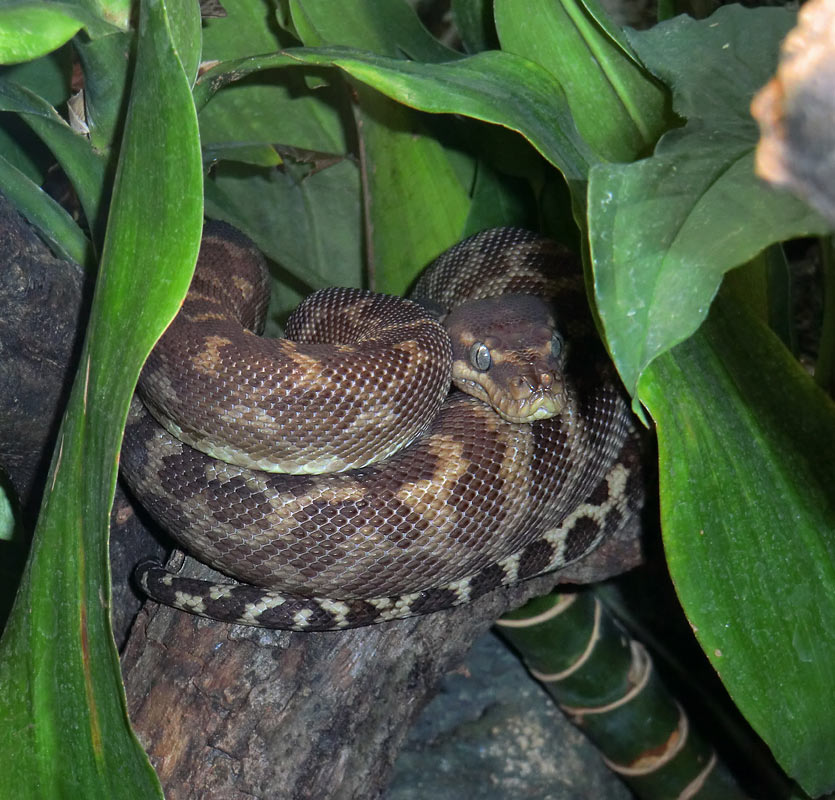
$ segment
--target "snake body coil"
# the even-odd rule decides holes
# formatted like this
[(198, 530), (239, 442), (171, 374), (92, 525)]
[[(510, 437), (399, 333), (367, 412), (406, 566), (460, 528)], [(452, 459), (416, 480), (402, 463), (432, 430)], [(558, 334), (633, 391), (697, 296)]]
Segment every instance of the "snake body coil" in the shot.
[[(438, 610), (472, 600), (490, 589), (568, 564), (594, 549), (641, 499), (631, 416), (589, 317), (581, 276), (574, 260), (555, 243), (519, 229), (495, 229), (469, 238), (440, 257), (419, 281), (413, 297), (443, 310), (452, 343), (432, 316), (413, 303), (376, 296), (354, 290), (329, 290), (312, 296), (290, 327), (298, 342), (260, 339), (245, 329), (260, 329), (266, 304), (264, 262), (253, 246), (226, 226), (207, 227), (189, 299), (146, 366), (129, 417), (121, 461), (123, 476), (150, 512), (192, 555), (245, 583), (234, 585), (214, 584), (178, 577), (153, 564), (140, 567), (140, 581), (151, 597), (204, 616), (266, 627), (305, 630), (351, 627)], [(495, 404), (500, 414), (480, 399), (457, 391), (446, 397), (451, 363), (455, 384)], [(541, 299), (554, 303), (556, 334), (537, 315), (554, 315)], [(545, 342), (540, 348), (518, 344), (519, 331)], [(215, 420), (244, 434), (217, 435)], [(343, 323), (331, 323), (337, 302), (345, 307)], [(244, 465), (227, 463), (239, 450)]]

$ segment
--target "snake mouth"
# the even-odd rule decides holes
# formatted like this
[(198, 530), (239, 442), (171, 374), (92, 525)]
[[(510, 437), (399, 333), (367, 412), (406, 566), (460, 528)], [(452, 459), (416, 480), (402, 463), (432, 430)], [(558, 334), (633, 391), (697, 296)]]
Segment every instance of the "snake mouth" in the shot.
[(528, 423), (538, 420), (547, 419), (558, 415), (562, 410), (564, 404), (560, 398), (549, 392), (544, 392), (521, 401), (514, 400), (501, 405), (497, 400), (493, 400), (491, 404), (499, 415), (507, 421), (517, 423)]
[(453, 381), (460, 390), (477, 398), (491, 406), (495, 412), (505, 420), (512, 423), (528, 423), (553, 417), (561, 413), (565, 405), (560, 386), (534, 392), (523, 398), (514, 397), (510, 393), (496, 387), (490, 392), (479, 381), (458, 377)]

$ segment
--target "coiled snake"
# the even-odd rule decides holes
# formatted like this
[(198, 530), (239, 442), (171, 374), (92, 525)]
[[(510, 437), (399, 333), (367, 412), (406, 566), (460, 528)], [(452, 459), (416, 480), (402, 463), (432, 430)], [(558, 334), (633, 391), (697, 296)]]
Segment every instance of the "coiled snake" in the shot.
[[(557, 244), (521, 229), (501, 228), (474, 235), (440, 256), (421, 277), (410, 301), (346, 289), (323, 290), (307, 298), (288, 324), (286, 340), (258, 338), (265, 317), (267, 278), (263, 258), (249, 241), (226, 225), (208, 223), (188, 299), (146, 363), (130, 412), (121, 459), (122, 474), (148, 511), (194, 556), (244, 583), (229, 586), (182, 578), (151, 562), (139, 566), (138, 579), (150, 597), (202, 616), (264, 627), (315, 630), (352, 627), (439, 610), (470, 601), (493, 588), (561, 567), (591, 552), (641, 502), (633, 421), (605, 352), (594, 334), (577, 261)], [(451, 371), (459, 391), (448, 392)]]

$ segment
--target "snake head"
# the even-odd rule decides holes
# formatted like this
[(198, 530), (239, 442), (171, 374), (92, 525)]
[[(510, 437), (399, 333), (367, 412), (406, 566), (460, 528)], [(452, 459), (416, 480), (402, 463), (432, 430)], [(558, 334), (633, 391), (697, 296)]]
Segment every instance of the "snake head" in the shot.
[(565, 387), (563, 376), (565, 349), (563, 338), (557, 329), (552, 309), (546, 301), (531, 295), (505, 295), (498, 297), (468, 302), (453, 309), (444, 321), (453, 345), (452, 380), (459, 389), (488, 403), (505, 419), (511, 422), (529, 422), (558, 415), (565, 404)]

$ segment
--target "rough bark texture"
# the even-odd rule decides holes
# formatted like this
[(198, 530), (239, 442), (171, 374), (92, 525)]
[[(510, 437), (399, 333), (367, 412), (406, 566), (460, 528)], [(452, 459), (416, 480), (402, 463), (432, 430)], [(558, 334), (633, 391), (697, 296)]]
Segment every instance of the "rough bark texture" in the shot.
[[(122, 659), (131, 718), (171, 800), (201, 797), (224, 798), (250, 797), (325, 800), (370, 800), (381, 796), (407, 729), (446, 673), (458, 666), (475, 640), (505, 611), (551, 589), (559, 577), (555, 573), (491, 594), (466, 607), (424, 617), (344, 632), (324, 633), (275, 632), (209, 622), (162, 607), (144, 609), (133, 629)], [(595, 563), (582, 565), (583, 576), (605, 577), (635, 563), (637, 527), (598, 552)], [(222, 576), (189, 559), (185, 574), (216, 579)]]
[[(444, 673), (458, 665), (472, 643), (506, 607), (505, 597), (491, 597), (464, 610), (340, 633), (286, 633), (209, 623), (165, 608), (140, 616), (122, 660), (132, 720), (171, 799), (196, 797), (377, 798), (383, 790), (400, 744), (413, 718), (432, 695)], [(205, 574), (202, 565), (193, 570)], [(530, 585), (514, 594), (530, 591)]]
[(19, 501), (25, 527), (31, 529), (37, 515), (45, 473), (50, 461), (62, 411), (68, 396), (83, 333), (80, 321), (84, 311), (83, 271), (79, 266), (55, 258), (4, 198), (0, 197), (0, 331), (0, 466), (9, 480)]
[[(118, 491), (112, 517), (111, 547), (115, 636), (123, 648), (123, 671), (132, 721), (160, 776), (168, 798), (373, 799), (381, 795), (399, 747), (413, 718), (433, 694), (444, 673), (456, 667), (472, 643), (501, 613), (550, 588), (558, 580), (555, 574), (490, 594), (470, 606), (423, 618), (342, 633), (283, 633), (223, 625), (151, 605), (134, 617), (141, 601), (130, 590), (129, 572), (143, 554), (159, 555), (160, 545), (143, 524), (143, 515)], [(77, 266), (56, 260), (0, 197), (0, 374), (0, 463), (21, 502), (27, 529), (32, 529), (57, 427), (73, 374), (85, 305), (84, 277)], [(640, 561), (637, 520), (632, 528), (580, 564), (558, 574), (561, 580), (588, 582), (622, 572)], [(204, 577), (209, 569), (190, 561), (185, 569)]]

